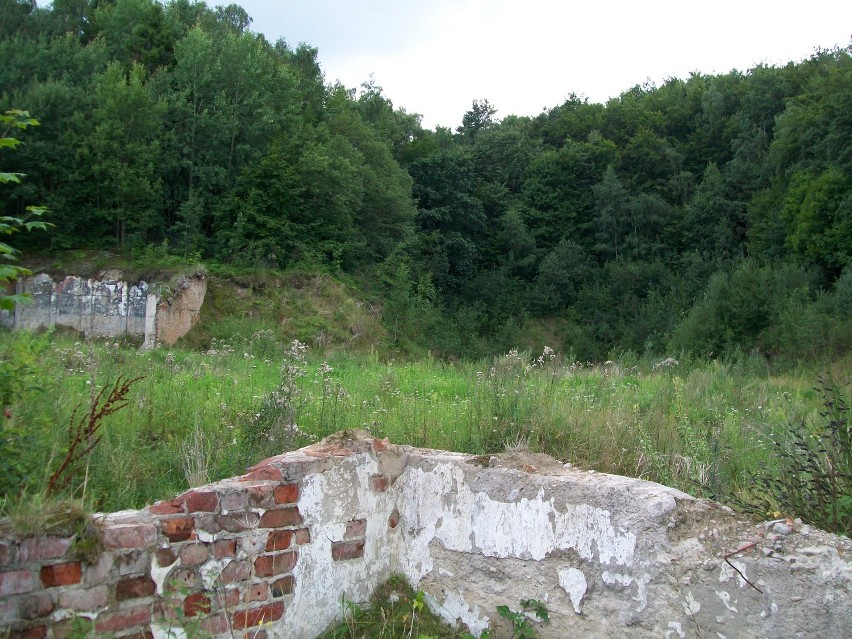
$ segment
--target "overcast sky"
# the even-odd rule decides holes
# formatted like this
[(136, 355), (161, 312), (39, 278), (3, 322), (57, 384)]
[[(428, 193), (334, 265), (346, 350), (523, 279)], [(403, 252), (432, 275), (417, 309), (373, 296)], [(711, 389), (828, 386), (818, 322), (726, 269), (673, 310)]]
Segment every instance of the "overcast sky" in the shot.
[[(338, 80), (351, 89), (372, 77), (395, 106), (423, 115), (423, 126), (457, 127), (474, 99), (488, 99), (498, 110), (498, 115), (534, 115), (561, 104), (572, 92), (599, 103), (649, 79), (658, 84), (668, 77), (686, 78), (692, 70), (708, 74), (748, 69), (760, 63), (780, 64), (809, 57), (818, 48), (848, 47), (852, 33), (852, 0), (714, 0), (710, 2), (693, 0), (320, 0), (235, 0), (254, 18), (251, 29), (264, 33), (272, 43), (282, 36), (292, 46), (304, 41), (317, 49), (327, 83)], [(208, 0), (208, 5), (227, 4), (225, 0)]]

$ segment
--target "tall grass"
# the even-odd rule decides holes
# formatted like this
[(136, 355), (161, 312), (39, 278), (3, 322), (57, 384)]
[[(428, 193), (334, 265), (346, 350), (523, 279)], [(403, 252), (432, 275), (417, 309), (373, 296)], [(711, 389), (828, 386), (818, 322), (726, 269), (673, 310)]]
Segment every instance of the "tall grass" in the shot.
[(121, 377), (142, 377), (129, 395), (130, 405), (104, 423), (102, 438), (70, 492), (104, 510), (138, 507), (188, 488), (190, 484), (236, 475), (261, 458), (310, 443), (340, 429), (362, 428), (396, 443), (485, 454), (511, 449), (547, 453), (574, 466), (658, 481), (694, 494), (734, 501), (747, 501), (755, 474), (776, 472), (780, 459), (771, 443), (788, 432), (791, 421), (800, 422), (820, 414), (821, 399), (811, 387), (817, 372), (772, 373), (762, 360), (746, 357), (732, 363), (689, 361), (657, 367), (658, 362), (628, 357), (604, 364), (583, 364), (567, 361), (547, 350), (541, 355), (514, 351), (486, 361), (449, 363), (428, 359), (412, 362), (381, 361), (378, 357), (331, 355), (327, 361), (302, 346), (278, 340), (271, 331), (257, 331), (244, 337), (211, 340), (202, 351), (172, 350), (138, 351), (133, 345), (112, 341), (81, 342), (58, 334), (0, 333), (0, 350), (9, 353), (28, 345), (41, 390), (29, 390), (11, 405), (3, 430), (2, 456), (19, 455), (26, 481), (4, 487), (6, 494), (40, 490), (67, 445), (67, 427), (76, 406), (86, 408), (99, 389)]

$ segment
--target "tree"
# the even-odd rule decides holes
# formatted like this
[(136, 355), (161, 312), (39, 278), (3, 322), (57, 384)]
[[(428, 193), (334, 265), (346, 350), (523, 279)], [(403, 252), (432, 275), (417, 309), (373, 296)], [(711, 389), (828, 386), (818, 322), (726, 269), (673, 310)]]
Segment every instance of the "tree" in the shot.
[[(0, 125), (2, 125), (2, 137), (0, 137), (0, 149), (16, 149), (21, 141), (10, 135), (16, 129), (23, 130), (30, 126), (36, 126), (40, 124), (26, 112), (18, 110), (7, 110), (0, 118)], [(0, 257), (7, 263), (0, 263), (0, 283), (5, 284), (14, 281), (20, 277), (30, 275), (30, 270), (8, 262), (18, 259), (19, 251), (6, 242), (0, 241)], [(47, 224), (42, 221), (9, 216), (0, 216), (0, 235), (9, 236), (22, 230), (47, 229)], [(8, 295), (2, 294), (0, 298), (0, 309), (7, 310), (13, 310), (15, 305), (27, 299), (27, 295)], [(14, 172), (0, 172), (0, 184), (19, 183), (24, 175)], [(29, 214), (34, 217), (40, 217), (45, 211), (44, 207), (30, 206), (26, 208)]]
[(153, 97), (144, 83), (145, 73), (141, 65), (133, 65), (126, 76), (122, 65), (114, 62), (98, 79), (96, 87), (98, 102), (94, 115), (96, 125), (90, 142), (94, 163), (93, 168), (100, 184), (99, 211), (113, 221), (116, 247), (124, 249), (129, 235), (137, 242), (146, 243), (151, 232), (162, 228), (161, 208), (162, 186), (159, 172), (160, 148), (159, 140), (162, 104)]
[(465, 113), (462, 120), (462, 124), (456, 131), (465, 139), (473, 141), (479, 132), (490, 128), (496, 123), (494, 119), (497, 111), (487, 100), (474, 100), (472, 104), (471, 110)]

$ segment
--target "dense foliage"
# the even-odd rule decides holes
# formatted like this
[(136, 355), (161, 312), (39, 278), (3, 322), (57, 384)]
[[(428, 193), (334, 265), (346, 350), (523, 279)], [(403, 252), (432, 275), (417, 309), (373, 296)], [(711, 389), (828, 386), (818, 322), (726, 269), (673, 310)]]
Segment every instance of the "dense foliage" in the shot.
[(848, 353), (852, 339), (852, 60), (849, 50), (819, 51), (803, 62), (666, 81), (662, 86), (635, 86), (602, 106), (575, 96), (536, 117), (498, 117), (494, 105), (476, 100), (456, 130), (423, 130), (418, 117), (395, 107), (372, 82), (356, 90), (325, 83), (314, 48), (269, 42), (249, 29), (252, 19), (237, 5), (213, 8), (192, 0), (56, 0), (44, 9), (31, 0), (0, 0), (0, 109), (26, 109), (41, 121), (15, 155), (15, 168), (29, 179), (3, 192), (6, 215), (17, 215), (31, 201), (50, 207), (52, 249), (110, 247), (131, 251), (158, 245), (177, 255), (252, 267), (300, 267), (354, 275), (383, 298), (383, 317), (394, 347), (470, 356), (544, 342), (572, 350), (576, 358), (604, 358), (615, 349), (654, 353), (673, 348), (714, 356), (754, 351), (798, 360)]

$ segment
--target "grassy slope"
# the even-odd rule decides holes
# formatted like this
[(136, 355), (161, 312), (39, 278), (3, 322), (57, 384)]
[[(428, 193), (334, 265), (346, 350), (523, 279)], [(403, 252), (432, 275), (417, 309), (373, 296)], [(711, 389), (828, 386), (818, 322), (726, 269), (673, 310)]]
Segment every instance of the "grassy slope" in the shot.
[[(651, 479), (707, 496), (750, 496), (752, 473), (774, 473), (779, 461), (769, 442), (783, 436), (792, 423), (817, 423), (823, 400), (813, 388), (819, 373), (828, 372), (841, 382), (849, 380), (850, 361), (835, 362), (831, 370), (770, 371), (763, 360), (747, 357), (733, 364), (682, 361), (677, 367), (654, 369), (654, 361), (627, 357), (611, 366), (584, 366), (516, 352), (481, 362), (393, 361), (375, 302), (359, 296), (354, 286), (324, 274), (208, 273), (209, 291), (201, 321), (177, 349), (140, 353), (132, 343), (85, 341), (66, 335), (0, 334), (0, 347), (6, 353), (31, 353), (34, 380), (41, 389), (28, 391), (12, 406), (5, 432), (15, 432), (29, 489), (38, 490), (67, 447), (67, 426), (76, 407), (84, 413), (94, 390), (123, 377), (143, 377), (132, 389), (129, 407), (106, 421), (101, 442), (75, 480), (76, 494), (88, 496), (100, 510), (136, 507), (186, 488), (189, 481), (204, 482), (236, 474), (263, 457), (310, 442), (342, 428), (364, 427), (395, 442), (485, 454), (513, 447), (548, 453), (581, 467)], [(289, 345), (296, 338), (310, 346), (307, 362), (292, 358)]]

